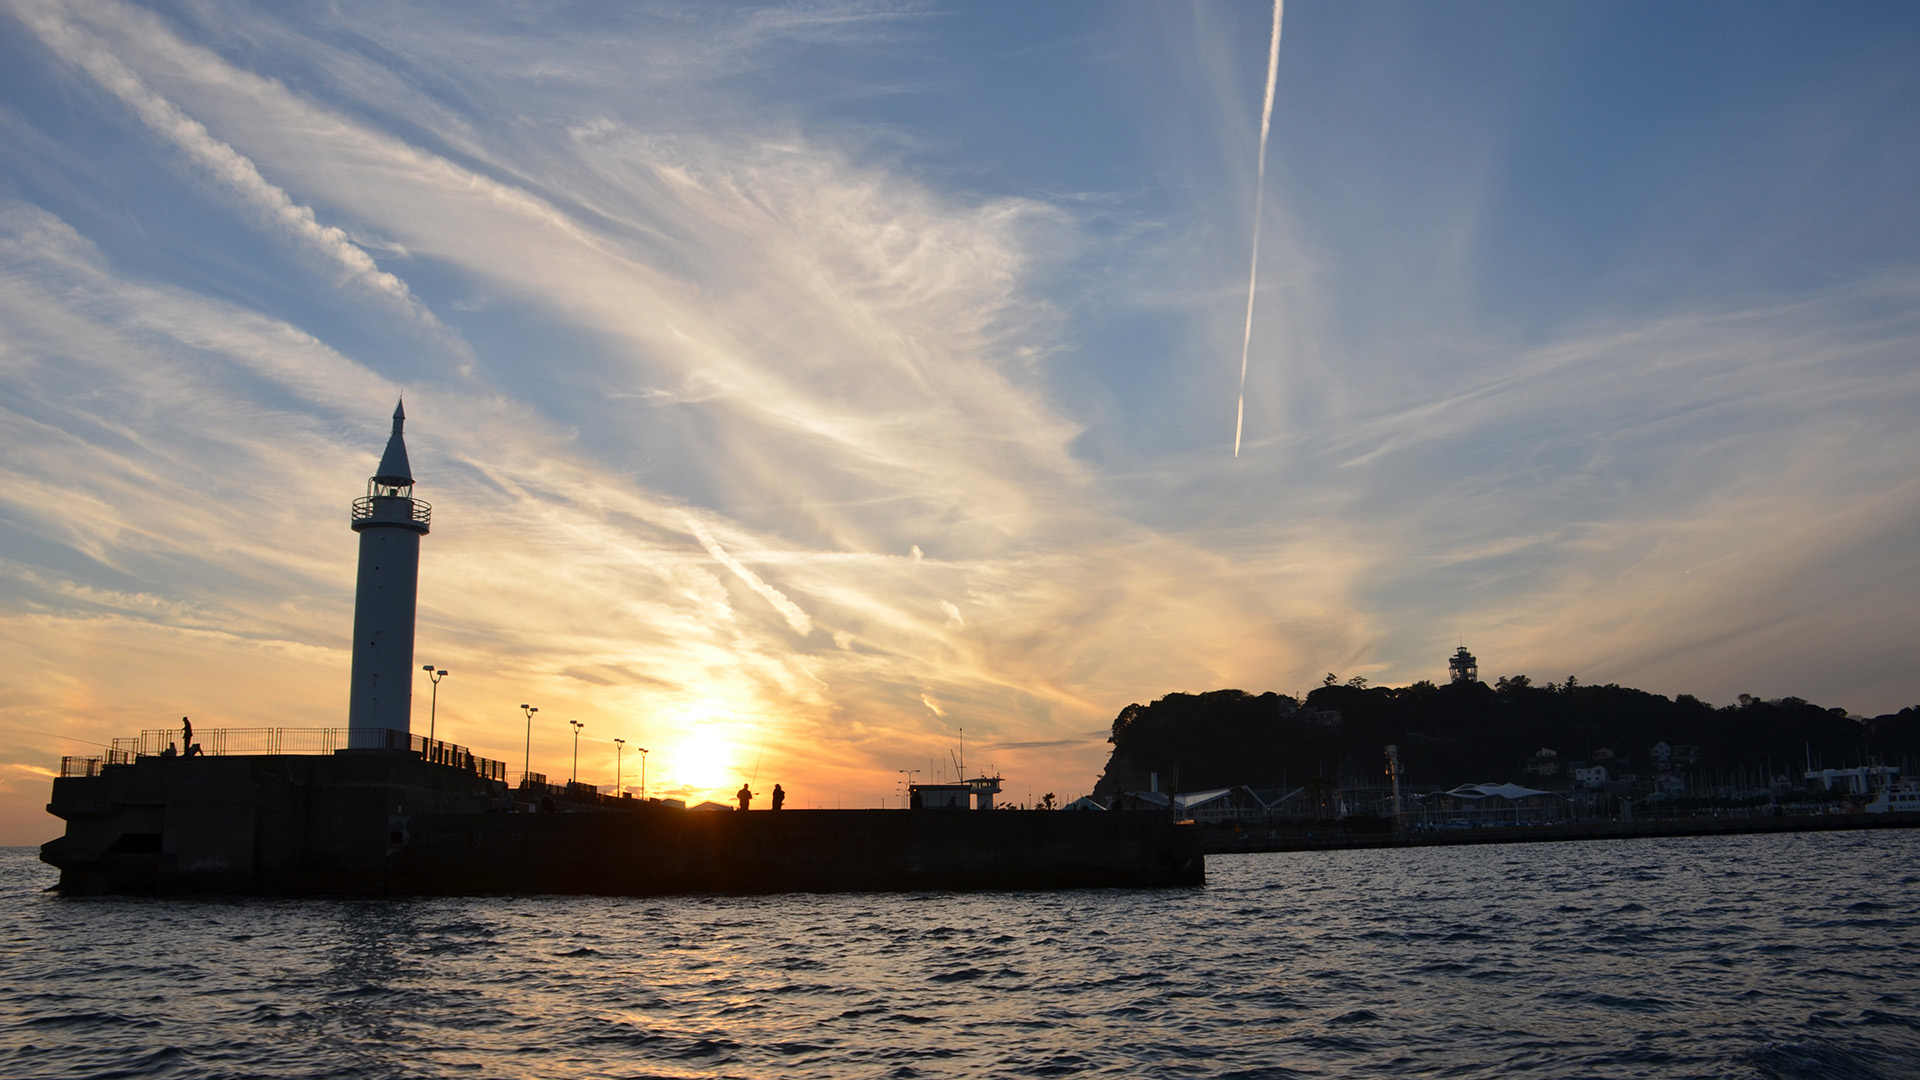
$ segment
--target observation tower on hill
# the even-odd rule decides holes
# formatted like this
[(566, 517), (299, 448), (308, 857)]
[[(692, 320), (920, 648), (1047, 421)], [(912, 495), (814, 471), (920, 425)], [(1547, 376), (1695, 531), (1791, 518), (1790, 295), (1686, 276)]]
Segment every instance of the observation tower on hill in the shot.
[(430, 504), (412, 496), (413, 481), (403, 436), (404, 410), (401, 402), (393, 413), (390, 438), (374, 475), (369, 478), (367, 494), (353, 502), (351, 528), (360, 535), (348, 724), (351, 744), (383, 730), (409, 732), (420, 540), (430, 530)]
[(1470, 683), (1478, 681), (1477, 659), (1468, 650), (1465, 646), (1461, 645), (1449, 659), (1451, 683)]

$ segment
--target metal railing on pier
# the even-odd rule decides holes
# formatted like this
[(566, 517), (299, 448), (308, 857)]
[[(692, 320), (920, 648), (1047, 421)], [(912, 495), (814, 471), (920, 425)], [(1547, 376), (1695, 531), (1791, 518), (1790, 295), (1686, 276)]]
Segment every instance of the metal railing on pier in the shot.
[[(505, 781), (506, 763), (481, 757), (458, 745), (387, 728), (356, 732), (344, 727), (323, 728), (245, 728), (211, 729), (195, 732), (193, 745), (198, 751), (180, 745), (180, 729), (144, 729), (137, 738), (115, 738), (102, 764), (127, 764), (139, 757), (197, 753), (209, 756), (330, 754), (346, 750), (391, 750), (411, 753), (433, 763), (468, 771), (488, 779)], [(66, 761), (103, 761), (99, 759), (64, 759), (62, 775), (98, 775), (94, 772), (68, 773)]]
[(623, 794), (611, 792), (600, 787), (573, 780), (560, 783), (550, 783), (544, 773), (529, 772), (522, 775), (514, 789), (520, 798), (534, 804), (543, 798), (579, 805), (588, 805), (606, 808), (631, 808), (644, 804), (629, 791)]

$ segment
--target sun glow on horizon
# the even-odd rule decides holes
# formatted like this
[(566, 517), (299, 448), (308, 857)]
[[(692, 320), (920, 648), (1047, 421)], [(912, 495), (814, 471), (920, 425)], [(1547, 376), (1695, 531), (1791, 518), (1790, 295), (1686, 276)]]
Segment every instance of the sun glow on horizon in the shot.
[(747, 778), (742, 772), (743, 751), (730, 722), (717, 719), (693, 720), (679, 726), (681, 733), (653, 750), (662, 781), (657, 790), (685, 792), (689, 802), (730, 793), (736, 783)]

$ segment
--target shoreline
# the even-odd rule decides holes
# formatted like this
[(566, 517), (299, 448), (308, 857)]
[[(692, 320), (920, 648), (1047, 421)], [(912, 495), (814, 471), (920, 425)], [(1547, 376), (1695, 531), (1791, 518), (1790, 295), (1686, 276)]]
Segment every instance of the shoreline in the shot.
[(1337, 821), (1310, 828), (1288, 827), (1260, 837), (1248, 832), (1235, 836), (1230, 830), (1208, 827), (1203, 841), (1206, 854), (1224, 854), (1496, 844), (1603, 841), (1657, 837), (1683, 837), (1920, 828), (1920, 814), (1833, 814), (1742, 818), (1697, 818), (1624, 822), (1599, 821), (1536, 825), (1482, 827), (1425, 831), (1359, 832), (1341, 828)]

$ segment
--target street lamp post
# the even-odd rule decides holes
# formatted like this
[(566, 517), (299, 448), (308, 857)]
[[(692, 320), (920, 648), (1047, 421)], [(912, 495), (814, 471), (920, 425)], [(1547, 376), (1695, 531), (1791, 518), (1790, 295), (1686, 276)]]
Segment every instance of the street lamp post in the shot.
[(643, 803), (646, 798), (646, 767), (647, 757), (649, 750), (643, 747), (638, 747), (637, 750), (642, 756), (641, 796)]
[(911, 800), (910, 802), (912, 782), (910, 777), (917, 774), (920, 770), (898, 770), (906, 779), (904, 782), (905, 786), (905, 790), (903, 794), (904, 808), (911, 808)]
[(578, 739), (580, 731), (585, 727), (584, 723), (574, 720), (568, 721), (574, 728), (573, 774), (570, 780), (570, 784), (577, 784)]
[(616, 748), (616, 785), (615, 798), (622, 796), (622, 780), (623, 776), (622, 765), (623, 752), (626, 740), (622, 738), (615, 738)]
[(428, 673), (433, 686), (432, 695), (430, 701), (430, 729), (428, 741), (428, 757), (432, 755), (432, 746), (435, 736), (437, 713), (437, 687), (440, 680), (449, 674), (447, 670), (436, 670), (433, 664), (423, 665), (423, 670)]
[(528, 784), (528, 776), (530, 768), (530, 744), (531, 716), (539, 711), (537, 707), (533, 707), (523, 703), (521, 707), (527, 718), (527, 729), (526, 756), (523, 760), (522, 788), (526, 788)]

